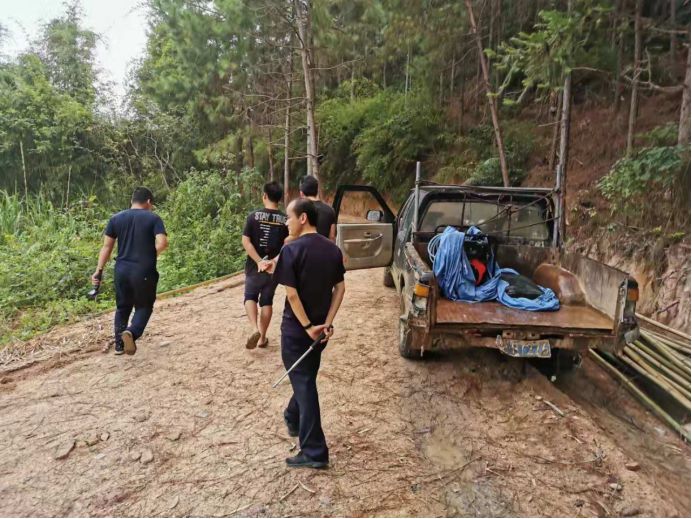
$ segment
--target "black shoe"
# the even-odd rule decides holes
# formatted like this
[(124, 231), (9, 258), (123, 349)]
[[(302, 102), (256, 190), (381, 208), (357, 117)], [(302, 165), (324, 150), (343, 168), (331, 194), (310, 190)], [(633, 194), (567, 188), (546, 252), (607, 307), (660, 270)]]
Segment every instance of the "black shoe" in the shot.
[(124, 352), (124, 345), (121, 343), (115, 345), (114, 352), (115, 355), (122, 355)]
[(290, 423), (286, 417), (284, 417), (284, 419), (287, 429), (288, 433), (290, 437), (298, 437), (299, 435), (299, 429), (294, 425)]
[(135, 340), (131, 331), (126, 330), (121, 333), (122, 342), (124, 343), (124, 352), (129, 355), (135, 355), (137, 348)]
[(313, 460), (309, 458), (300, 451), (297, 455), (286, 459), (286, 464), (290, 467), (305, 467), (309, 468), (322, 469), (328, 467), (328, 462), (322, 461)]

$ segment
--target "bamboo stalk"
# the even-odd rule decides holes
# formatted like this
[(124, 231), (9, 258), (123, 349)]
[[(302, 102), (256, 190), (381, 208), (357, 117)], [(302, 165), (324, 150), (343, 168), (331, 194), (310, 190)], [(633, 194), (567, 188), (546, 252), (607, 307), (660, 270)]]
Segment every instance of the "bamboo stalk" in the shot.
[(679, 341), (675, 341), (654, 332), (648, 331), (639, 331), (644, 335), (650, 339), (655, 339), (678, 352), (687, 356), (688, 358), (690, 355), (690, 350), (689, 346), (684, 343)]
[(670, 383), (664, 380), (657, 373), (651, 373), (628, 356), (622, 356), (618, 358), (641, 375), (657, 385), (666, 392), (679, 403), (688, 410), (690, 410), (690, 401), (688, 397), (683, 396), (677, 388)]
[(677, 366), (689, 375), (690, 371), (690, 362), (689, 358), (683, 356), (671, 349), (660, 343), (643, 338), (643, 340), (635, 341), (645, 345), (655, 351), (660, 355), (666, 358)]
[(641, 338), (650, 344), (654, 348), (661, 352), (662, 355), (664, 355), (674, 361), (679, 363), (689, 370), (689, 364), (690, 362), (689, 357), (682, 354), (678, 351), (668, 346), (664, 343), (652, 337), (645, 334)]
[(688, 342), (692, 340), (692, 337), (682, 332), (664, 325), (659, 322), (637, 313), (636, 315), (637, 319), (641, 320), (667, 331), (680, 337), (687, 340)]
[(644, 355), (645, 354), (670, 369), (678, 376), (689, 386), (690, 373), (681, 368), (677, 365), (671, 362), (665, 357), (664, 357), (652, 350), (642, 343), (637, 340), (634, 344), (629, 345), (634, 347)]
[(684, 429), (681, 425), (638, 388), (625, 376), (603, 358), (595, 351), (591, 349), (589, 351), (594, 359), (613, 376), (624, 384), (627, 389), (646, 407), (654, 414), (670, 426), (674, 430), (689, 442), (690, 440), (690, 433)]
[[(675, 372), (670, 368), (647, 353), (641, 348), (640, 348), (635, 345), (625, 346), (625, 352), (631, 352), (643, 359), (650, 365), (654, 366), (672, 382), (676, 383), (680, 388), (689, 392), (690, 390), (690, 385), (689, 381), (679, 374)], [(639, 359), (632, 357), (637, 362)]]
[(645, 330), (645, 333), (654, 337), (661, 341), (666, 343), (672, 346), (679, 349), (690, 350), (690, 343), (678, 338), (672, 338), (659, 333), (652, 330)]

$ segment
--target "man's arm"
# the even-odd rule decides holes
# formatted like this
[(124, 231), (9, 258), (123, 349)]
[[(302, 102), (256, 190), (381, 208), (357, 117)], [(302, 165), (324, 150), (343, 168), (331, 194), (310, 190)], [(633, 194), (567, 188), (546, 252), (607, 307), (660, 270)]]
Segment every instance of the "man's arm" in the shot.
[(333, 334), (333, 329), (331, 326), (343, 300), (345, 292), (345, 281), (340, 281), (333, 289), (329, 311), (326, 319), (324, 325), (326, 327), (325, 332), (327, 339)]
[(244, 249), (250, 258), (257, 263), (258, 267), (261, 271), (265, 269), (269, 266), (269, 262), (261, 258), (253, 245), (249, 236), (243, 235), (242, 238), (242, 244)]
[(100, 284), (100, 276), (105, 266), (109, 260), (116, 241), (113, 237), (106, 235), (104, 237), (104, 242), (100, 251), (97, 264), (97, 268), (92, 277), (92, 283), (96, 284)]
[(155, 236), (155, 246), (157, 257), (165, 250), (167, 249), (169, 244), (168, 239), (166, 234), (161, 233)]
[(335, 243), (336, 241), (336, 224), (333, 223), (330, 227), (329, 235), (329, 239), (333, 242)]
[[(306, 313), (297, 291), (296, 288), (290, 286), (284, 285), (285, 287), (287, 298), (293, 312), (302, 327), (308, 324), (310, 320)], [(313, 340), (317, 339), (324, 328), (324, 326), (316, 326), (314, 324), (305, 330)]]

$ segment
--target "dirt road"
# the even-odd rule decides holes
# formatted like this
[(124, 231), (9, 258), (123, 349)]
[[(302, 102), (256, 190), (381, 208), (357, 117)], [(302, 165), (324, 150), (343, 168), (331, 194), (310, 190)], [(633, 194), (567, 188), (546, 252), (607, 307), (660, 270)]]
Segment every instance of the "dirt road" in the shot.
[[(324, 355), (319, 381), (324, 427), (332, 454), (328, 471), (288, 470), (282, 460), (295, 451), (294, 441), (286, 434), (281, 413), (290, 393), (289, 384), (272, 391), (271, 382), (282, 373), (278, 347), (278, 317), (283, 306), (283, 292), (278, 291), (268, 350), (246, 351), (243, 343), (249, 329), (242, 310), (242, 289), (237, 280), (225, 281), (158, 304), (153, 321), (134, 358), (99, 352), (110, 332), (110, 315), (58, 329), (28, 345), (42, 361), (16, 371), (21, 359), (0, 367), (0, 515), (251, 516), (407, 515), (420, 516), (594, 516), (625, 515), (690, 516), (690, 448), (632, 402), (624, 391), (588, 363), (577, 375), (553, 385), (534, 369), (490, 351), (443, 352), (423, 362), (406, 361), (397, 355), (397, 295), (381, 286), (381, 271), (348, 273), (346, 300), (335, 324), (337, 333)], [(548, 399), (564, 416), (545, 403)]]

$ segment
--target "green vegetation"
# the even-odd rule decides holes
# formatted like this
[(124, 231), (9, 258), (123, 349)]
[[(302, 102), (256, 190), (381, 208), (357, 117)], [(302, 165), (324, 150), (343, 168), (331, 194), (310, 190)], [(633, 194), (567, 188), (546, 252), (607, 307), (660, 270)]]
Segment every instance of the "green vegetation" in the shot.
[[(572, 105), (613, 107), (613, 131), (626, 132), (632, 145), (638, 115), (637, 96), (683, 92), (689, 6), (688, 2), (650, 1), (636, 14), (634, 2), (590, 0), (566, 0), (471, 0), (470, 5), (489, 67), (487, 87), (466, 1), (320, 0), (286, 2), (277, 0), (144, 0), (149, 22), (146, 51), (133, 70), (124, 100), (115, 100), (107, 84), (100, 82), (94, 56), (99, 36), (84, 27), (79, 0), (69, 0), (62, 15), (45, 23), (30, 48), (18, 56), (6, 56), (1, 45), (12, 35), (0, 25), (0, 343), (29, 336), (63, 320), (113, 304), (109, 287), (96, 305), (84, 299), (107, 217), (127, 205), (132, 188), (143, 184), (154, 191), (172, 243), (160, 262), (161, 291), (238, 270), (244, 261), (239, 239), (246, 210), (259, 203), (259, 186), (268, 179), (286, 179), (294, 196), (299, 178), (309, 171), (319, 176), (327, 194), (340, 183), (369, 182), (396, 202), (412, 187), (416, 161), (423, 161), (423, 176), (430, 180), (501, 186), (500, 155), (487, 100), (497, 100), (510, 184), (521, 185), (531, 168), (542, 161), (554, 171), (559, 131), (549, 140), (542, 129), (558, 127), (564, 84), (571, 77)], [(611, 219), (654, 228), (678, 240), (689, 239), (689, 164), (684, 155), (689, 139), (689, 100), (668, 124), (639, 137), (640, 148), (630, 145), (629, 157), (616, 161), (596, 191), (603, 196), (589, 211), (606, 205)], [(635, 40), (642, 44), (639, 58), (634, 60)], [(634, 106), (627, 122), (630, 94)]]

